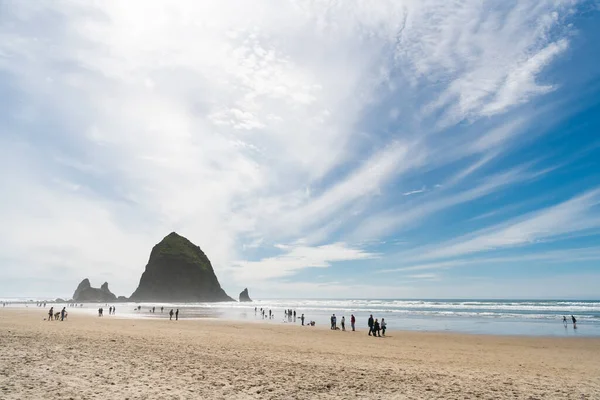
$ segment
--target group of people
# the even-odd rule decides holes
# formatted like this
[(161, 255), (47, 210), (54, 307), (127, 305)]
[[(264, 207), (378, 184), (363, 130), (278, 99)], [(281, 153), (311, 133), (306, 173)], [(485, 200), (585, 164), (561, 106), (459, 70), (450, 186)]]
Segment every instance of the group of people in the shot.
[(385, 332), (387, 327), (387, 325), (384, 318), (381, 319), (381, 323), (379, 323), (378, 319), (374, 319), (372, 314), (371, 314), (368, 320), (369, 333), (367, 334), (370, 336), (378, 337), (385, 336)]
[(60, 321), (64, 321), (67, 318), (68, 314), (65, 307), (59, 312), (54, 313), (54, 306), (49, 309), (48, 315), (48, 319), (46, 320), (50, 321), (54, 320), (56, 321), (60, 319)]
[[(337, 318), (335, 314), (331, 314), (333, 315), (330, 318), (330, 322), (331, 324), (330, 329), (333, 330), (338, 330), (337, 323)], [(352, 331), (355, 331), (356, 318), (352, 313), (350, 319), (351, 327)], [(347, 330), (346, 329), (345, 316), (342, 316), (340, 323), (341, 329), (343, 331)]]
[[(109, 315), (115, 315), (116, 311), (116, 307), (114, 306), (110, 306), (109, 309)], [(103, 317), (103, 311), (104, 311), (102, 307), (101, 306), (98, 310), (98, 315), (99, 317)]]
[[(573, 328), (576, 329), (577, 329), (577, 324), (576, 326), (577, 321), (575, 317), (572, 315), (571, 314), (571, 319), (573, 324)], [(563, 316), (563, 323), (565, 328), (567, 328), (567, 324), (568, 324), (566, 316)]]
[[(42, 302), (36, 302), (36, 306), (39, 307), (45, 308), (47, 304), (48, 303), (44, 301)], [(69, 307), (83, 307), (83, 304), (70, 303), (66, 306)], [(4, 303), (3, 304), (4, 306)]]
[[(368, 336), (379, 337), (385, 336), (387, 325), (384, 318), (382, 318), (380, 323), (378, 319), (374, 319), (372, 314), (369, 316), (368, 323), (369, 331)], [(330, 330), (339, 330), (346, 331), (346, 321), (345, 316), (342, 316), (340, 322), (340, 327), (338, 327), (338, 320), (336, 315), (332, 314), (330, 318)], [(288, 309), (284, 309), (284, 322), (296, 322), (297, 313), (296, 310)], [(274, 319), (274, 313), (270, 310), (255, 307), (255, 314), (256, 316), (259, 312), (263, 319)], [(350, 326), (352, 331), (356, 331), (356, 317), (351, 313), (350, 320)], [(302, 326), (305, 326), (305, 317), (303, 312), (299, 318)], [(315, 321), (311, 321), (306, 324), (306, 326), (315, 326)]]
[[(268, 318), (269, 319), (273, 319), (275, 316), (271, 309), (267, 310), (262, 308), (260, 308), (260, 313), (262, 317), (262, 319)], [(255, 315), (256, 315), (258, 311), (257, 307), (255, 307)], [(286, 312), (287, 314), (287, 309)]]
[(284, 315), (288, 320), (288, 322), (292, 322), (292, 318), (293, 318), (293, 322), (296, 322), (296, 311), (291, 309), (286, 309), (288, 310), (284, 310)]
[[(263, 308), (258, 309), (256, 306), (254, 310), (255, 312), (255, 317), (259, 312), (263, 320), (264, 318), (270, 319), (275, 319), (275, 314), (272, 310), (268, 310)], [(297, 314), (296, 310), (288, 309), (284, 309), (284, 318), (283, 322), (294, 322), (295, 324), (297, 318)], [(305, 317), (303, 313), (299, 318), (301, 322), (302, 326), (305, 326)], [(311, 321), (306, 324), (309, 326), (315, 326), (315, 321)]]
[(174, 312), (172, 308), (169, 313), (170, 320), (172, 320), (174, 314), (175, 316), (176, 322), (178, 319), (179, 313), (179, 309), (178, 309)]

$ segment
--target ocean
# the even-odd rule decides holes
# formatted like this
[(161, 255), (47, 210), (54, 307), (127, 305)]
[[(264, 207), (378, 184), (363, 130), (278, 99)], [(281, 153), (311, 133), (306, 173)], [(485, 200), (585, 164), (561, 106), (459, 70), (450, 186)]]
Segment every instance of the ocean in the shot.
[[(168, 318), (168, 310), (180, 308), (180, 318), (219, 318), (266, 323), (290, 323), (284, 316), (284, 309), (297, 310), (296, 324), (300, 324), (299, 317), (303, 313), (307, 321), (315, 321), (316, 325), (328, 327), (331, 315), (335, 313), (339, 327), (342, 315), (346, 317), (346, 327), (350, 327), (350, 315), (355, 314), (358, 329), (366, 332), (369, 315), (379, 319), (385, 318), (389, 331), (400, 330), (449, 332), (483, 334), (557, 336), (600, 336), (600, 300), (519, 300), (451, 299), (447, 300), (431, 299), (414, 300), (392, 299), (259, 299), (249, 303), (192, 303), (182, 304), (160, 303), (116, 303), (117, 316), (132, 318)], [(36, 307), (35, 301), (26, 303), (21, 299), (6, 299), (13, 301), (8, 307)], [(99, 306), (95, 304), (84, 304), (83, 308), (67, 310), (77, 312), (96, 313)], [(254, 308), (273, 311), (273, 319), (262, 319), (259, 310), (255, 316)], [(577, 318), (577, 329), (573, 329), (571, 314)], [(569, 322), (565, 328), (562, 321), (563, 314)], [(150, 312), (151, 307), (156, 307), (156, 313)], [(107, 315), (110, 304), (104, 307)], [(140, 311), (134, 310), (138, 306), (142, 307)], [(165, 308), (161, 315), (160, 310), (161, 306)]]

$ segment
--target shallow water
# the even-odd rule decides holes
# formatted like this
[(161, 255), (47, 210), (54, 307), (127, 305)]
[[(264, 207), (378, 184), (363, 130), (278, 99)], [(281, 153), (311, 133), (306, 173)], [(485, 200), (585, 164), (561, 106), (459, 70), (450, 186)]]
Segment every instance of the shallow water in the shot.
[[(224, 303), (198, 303), (178, 304), (156, 303), (115, 303), (117, 316), (132, 318), (168, 318), (168, 310), (180, 308), (180, 318), (218, 318), (251, 321), (262, 323), (291, 323), (284, 316), (284, 309), (292, 309), (297, 311), (296, 324), (300, 324), (299, 316), (304, 312), (307, 322), (313, 320), (317, 325), (329, 327), (330, 316), (335, 313), (340, 327), (341, 316), (346, 316), (346, 328), (350, 327), (350, 315), (354, 314), (357, 320), (357, 329), (366, 331), (368, 315), (373, 314), (374, 318), (385, 318), (389, 330), (440, 331), (466, 333), (513, 335), (570, 336), (600, 336), (600, 301), (510, 300), (391, 300), (375, 299), (367, 300), (345, 299), (265, 299), (247, 303), (228, 302)], [(83, 308), (67, 310), (92, 314), (97, 314), (98, 304), (84, 304)], [(273, 319), (262, 319), (260, 313), (261, 308), (273, 311)], [(8, 307), (22, 306), (36, 307), (35, 302), (24, 303), (20, 300)], [(572, 314), (576, 316), (578, 329), (574, 330), (570, 318)], [(567, 315), (568, 321), (566, 328), (562, 322), (562, 315)], [(157, 308), (155, 313), (149, 312), (153, 306)], [(109, 305), (103, 306), (106, 316)], [(133, 310), (141, 304), (141, 311)], [(54, 307), (59, 310), (63, 306), (58, 304)], [(159, 312), (162, 305), (165, 312)], [(255, 316), (254, 307), (258, 310)]]

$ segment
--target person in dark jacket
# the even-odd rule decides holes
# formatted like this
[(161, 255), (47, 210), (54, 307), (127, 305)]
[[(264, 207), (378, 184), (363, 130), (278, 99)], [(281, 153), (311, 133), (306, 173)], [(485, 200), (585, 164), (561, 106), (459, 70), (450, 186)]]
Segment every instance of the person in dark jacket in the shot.
[(380, 325), (378, 319), (375, 319), (373, 327), (373, 336), (376, 337), (376, 336), (381, 337), (380, 332)]
[(368, 335), (371, 336), (372, 331), (374, 333), (373, 327), (374, 323), (373, 317), (371, 314), (368, 320), (368, 323), (369, 331)]
[(171, 321), (174, 313), (174, 312), (172, 308), (169, 313), (170, 319)]
[(176, 321), (178, 320), (179, 310), (178, 308), (175, 313)]
[(576, 318), (573, 315), (571, 316), (572, 320), (574, 329), (577, 329), (576, 322), (577, 322)]

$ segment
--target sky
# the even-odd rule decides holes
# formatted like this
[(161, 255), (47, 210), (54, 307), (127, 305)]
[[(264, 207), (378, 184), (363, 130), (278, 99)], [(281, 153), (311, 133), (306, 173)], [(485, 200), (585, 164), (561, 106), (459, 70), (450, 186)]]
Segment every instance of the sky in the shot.
[(188, 238), (207, 254), (224, 289), (234, 298), (247, 286), (252, 297), (373, 298), (600, 298), (600, 6), (594, 1), (557, 0), (484, 2), (477, 0), (362, 0), (156, 1), (3, 0), (0, 9), (0, 296), (70, 296), (84, 277), (97, 288), (106, 280), (114, 294), (129, 296), (137, 286), (153, 246), (173, 230)]

